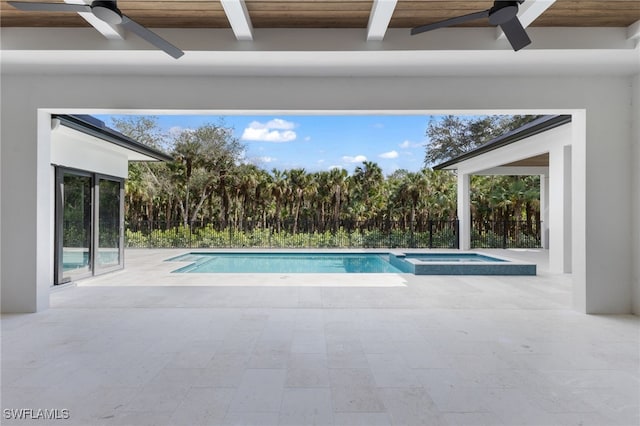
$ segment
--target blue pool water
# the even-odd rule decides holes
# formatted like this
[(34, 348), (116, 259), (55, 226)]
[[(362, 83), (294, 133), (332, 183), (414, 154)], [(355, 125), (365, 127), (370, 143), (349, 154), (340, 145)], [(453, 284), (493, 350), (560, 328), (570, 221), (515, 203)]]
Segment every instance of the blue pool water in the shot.
[(194, 263), (174, 271), (176, 273), (400, 273), (403, 272), (388, 262), (389, 255), (372, 253), (362, 254), (302, 253), (191, 253), (168, 260)]

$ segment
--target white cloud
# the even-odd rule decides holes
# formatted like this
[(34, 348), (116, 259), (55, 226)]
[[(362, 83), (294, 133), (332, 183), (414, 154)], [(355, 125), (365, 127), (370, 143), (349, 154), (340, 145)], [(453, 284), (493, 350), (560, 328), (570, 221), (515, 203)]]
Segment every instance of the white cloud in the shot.
[(372, 126), (377, 129), (381, 129), (384, 128), (384, 124), (380, 123), (376, 123)]
[(339, 165), (332, 165), (328, 167), (328, 170), (339, 169), (343, 169), (343, 167)]
[(271, 163), (277, 160), (276, 159), (276, 158), (268, 156), (261, 156), (263, 157), (258, 157), (258, 159), (260, 162), (267, 163)]
[(312, 139), (311, 138), (310, 136), (306, 136), (304, 139), (304, 141), (308, 142)]
[(318, 164), (322, 164), (326, 161), (324, 159), (320, 159), (318, 160), (317, 161)]
[(400, 148), (405, 149), (421, 147), (425, 146), (424, 143), (418, 142), (413, 142), (409, 140), (406, 140), (399, 144), (399, 146)]
[(256, 121), (251, 122), (248, 127), (244, 129), (241, 139), (252, 141), (275, 142), (275, 143), (288, 142), (295, 140), (297, 136), (296, 132), (292, 130), (295, 126), (295, 123), (276, 118), (264, 123)]
[(355, 157), (353, 156), (344, 156), (343, 155), (342, 160), (347, 163), (360, 163), (366, 161), (367, 161), (367, 157), (363, 155), (356, 155)]
[(379, 155), (380, 158), (389, 159), (393, 159), (398, 157), (399, 155), (397, 151), (393, 150), (392, 151), (386, 152)]
[[(294, 128), (296, 127), (295, 123), (287, 121), (282, 119), (277, 118), (269, 121), (265, 124), (265, 127), (271, 129), (289, 130)], [(258, 122), (253, 122), (256, 123)]]

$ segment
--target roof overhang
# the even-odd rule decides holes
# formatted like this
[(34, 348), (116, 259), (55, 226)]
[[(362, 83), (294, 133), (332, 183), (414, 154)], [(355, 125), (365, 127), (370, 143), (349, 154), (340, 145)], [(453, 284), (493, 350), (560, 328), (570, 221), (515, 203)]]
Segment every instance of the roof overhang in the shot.
[(93, 137), (113, 145), (112, 149), (126, 155), (129, 161), (172, 161), (173, 159), (170, 155), (141, 143), (107, 127), (100, 121), (91, 117), (72, 115), (53, 115), (52, 118), (58, 120), (61, 125)]
[[(433, 170), (456, 170), (459, 164), (466, 161), (486, 154), (517, 142), (548, 131), (571, 122), (571, 115), (552, 115), (541, 117), (519, 128), (493, 139), (477, 148), (444, 162), (434, 166)], [(544, 154), (539, 154), (533, 157), (524, 158), (509, 162), (503, 165), (514, 170), (519, 167), (543, 167), (548, 166), (548, 155)]]

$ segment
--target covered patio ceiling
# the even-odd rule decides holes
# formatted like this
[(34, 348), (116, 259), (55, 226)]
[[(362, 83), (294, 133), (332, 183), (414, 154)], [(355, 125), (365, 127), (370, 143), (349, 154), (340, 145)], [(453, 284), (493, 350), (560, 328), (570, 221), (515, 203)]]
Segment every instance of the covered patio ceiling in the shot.
[(545, 153), (543, 154), (527, 158), (517, 161), (504, 164), (504, 167), (549, 167), (549, 153)]
[[(411, 36), (409, 28), (489, 8), (494, 2), (483, 0), (455, 1), (364, 0), (344, 1), (301, 0), (218, 0), (118, 1), (122, 12), (150, 28), (186, 52), (179, 60), (175, 60), (136, 36), (130, 36), (122, 28), (99, 21), (92, 14), (20, 12), (1, 0), (0, 4), (3, 72), (29, 73), (40, 72), (46, 67), (57, 72), (80, 73), (218, 75), (247, 76), (519, 76), (536, 75), (631, 75), (640, 72), (640, 3), (635, 0), (611, 0), (604, 2), (557, 0), (526, 0), (520, 7), (519, 17), (534, 43), (515, 53), (499, 29), (487, 26), (486, 20), (473, 21), (461, 27), (447, 28)], [(91, 0), (59, 0), (71, 3)]]
[[(246, 10), (254, 28), (366, 28), (376, 7), (385, 6), (389, 11), (389, 28), (408, 28), (430, 23), (490, 8), (493, 4), (493, 0), (467, 0), (463, 1), (441, 0), (245, 0)], [(123, 12), (144, 25), (157, 28), (231, 28), (224, 4), (241, 3), (236, 1), (196, 0), (119, 0), (118, 5)], [(573, 0), (527, 0), (523, 7), (528, 8), (528, 4), (539, 3), (536, 8), (542, 7), (547, 9), (530, 23), (534, 27), (628, 27), (640, 18), (640, 3), (635, 0), (579, 1)], [(90, 25), (76, 13), (56, 15), (48, 13), (27, 13), (18, 11), (8, 5), (6, 0), (2, 0), (0, 4), (2, 15), (0, 22), (3, 27), (80, 27)], [(479, 20), (461, 25), (468, 27), (488, 27), (486, 20)], [(63, 0), (43, 0), (47, 2), (62, 2)]]

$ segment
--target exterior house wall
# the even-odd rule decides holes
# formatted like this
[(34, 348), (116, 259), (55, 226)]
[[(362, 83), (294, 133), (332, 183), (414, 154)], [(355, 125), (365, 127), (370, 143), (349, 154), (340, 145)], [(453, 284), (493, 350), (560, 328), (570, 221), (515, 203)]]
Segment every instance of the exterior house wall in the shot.
[(128, 175), (128, 157), (125, 155), (108, 148), (108, 145), (96, 138), (68, 128), (61, 126), (51, 132), (51, 163), (55, 165), (79, 169), (126, 179)]
[(632, 158), (633, 182), (632, 190), (633, 208), (632, 220), (633, 244), (633, 294), (633, 311), (636, 315), (640, 315), (640, 74), (633, 79), (633, 87), (632, 91), (633, 95), (633, 106), (631, 119), (633, 132), (632, 143), (633, 154)]
[[(573, 255), (574, 303), (577, 310), (592, 313), (631, 313), (632, 249), (631, 225), (631, 129), (628, 123), (631, 112), (630, 77), (456, 77), (422, 78), (387, 77), (347, 78), (304, 77), (294, 78), (264, 77), (158, 76), (126, 75), (57, 75), (53, 72), (45, 75), (3, 75), (1, 147), (2, 239), (2, 309), (6, 312), (30, 312), (46, 308), (51, 277), (49, 265), (50, 249), (48, 244), (38, 245), (39, 240), (48, 241), (52, 232), (49, 215), (50, 168), (49, 113), (44, 108), (56, 108), (56, 112), (90, 111), (114, 112), (113, 108), (150, 111), (159, 110), (240, 111), (300, 111), (337, 112), (353, 110), (402, 113), (411, 111), (436, 112), (538, 112), (573, 113), (574, 132), (572, 181), (576, 192), (573, 198)], [(92, 87), (91, 91), (76, 90), (79, 87)]]

